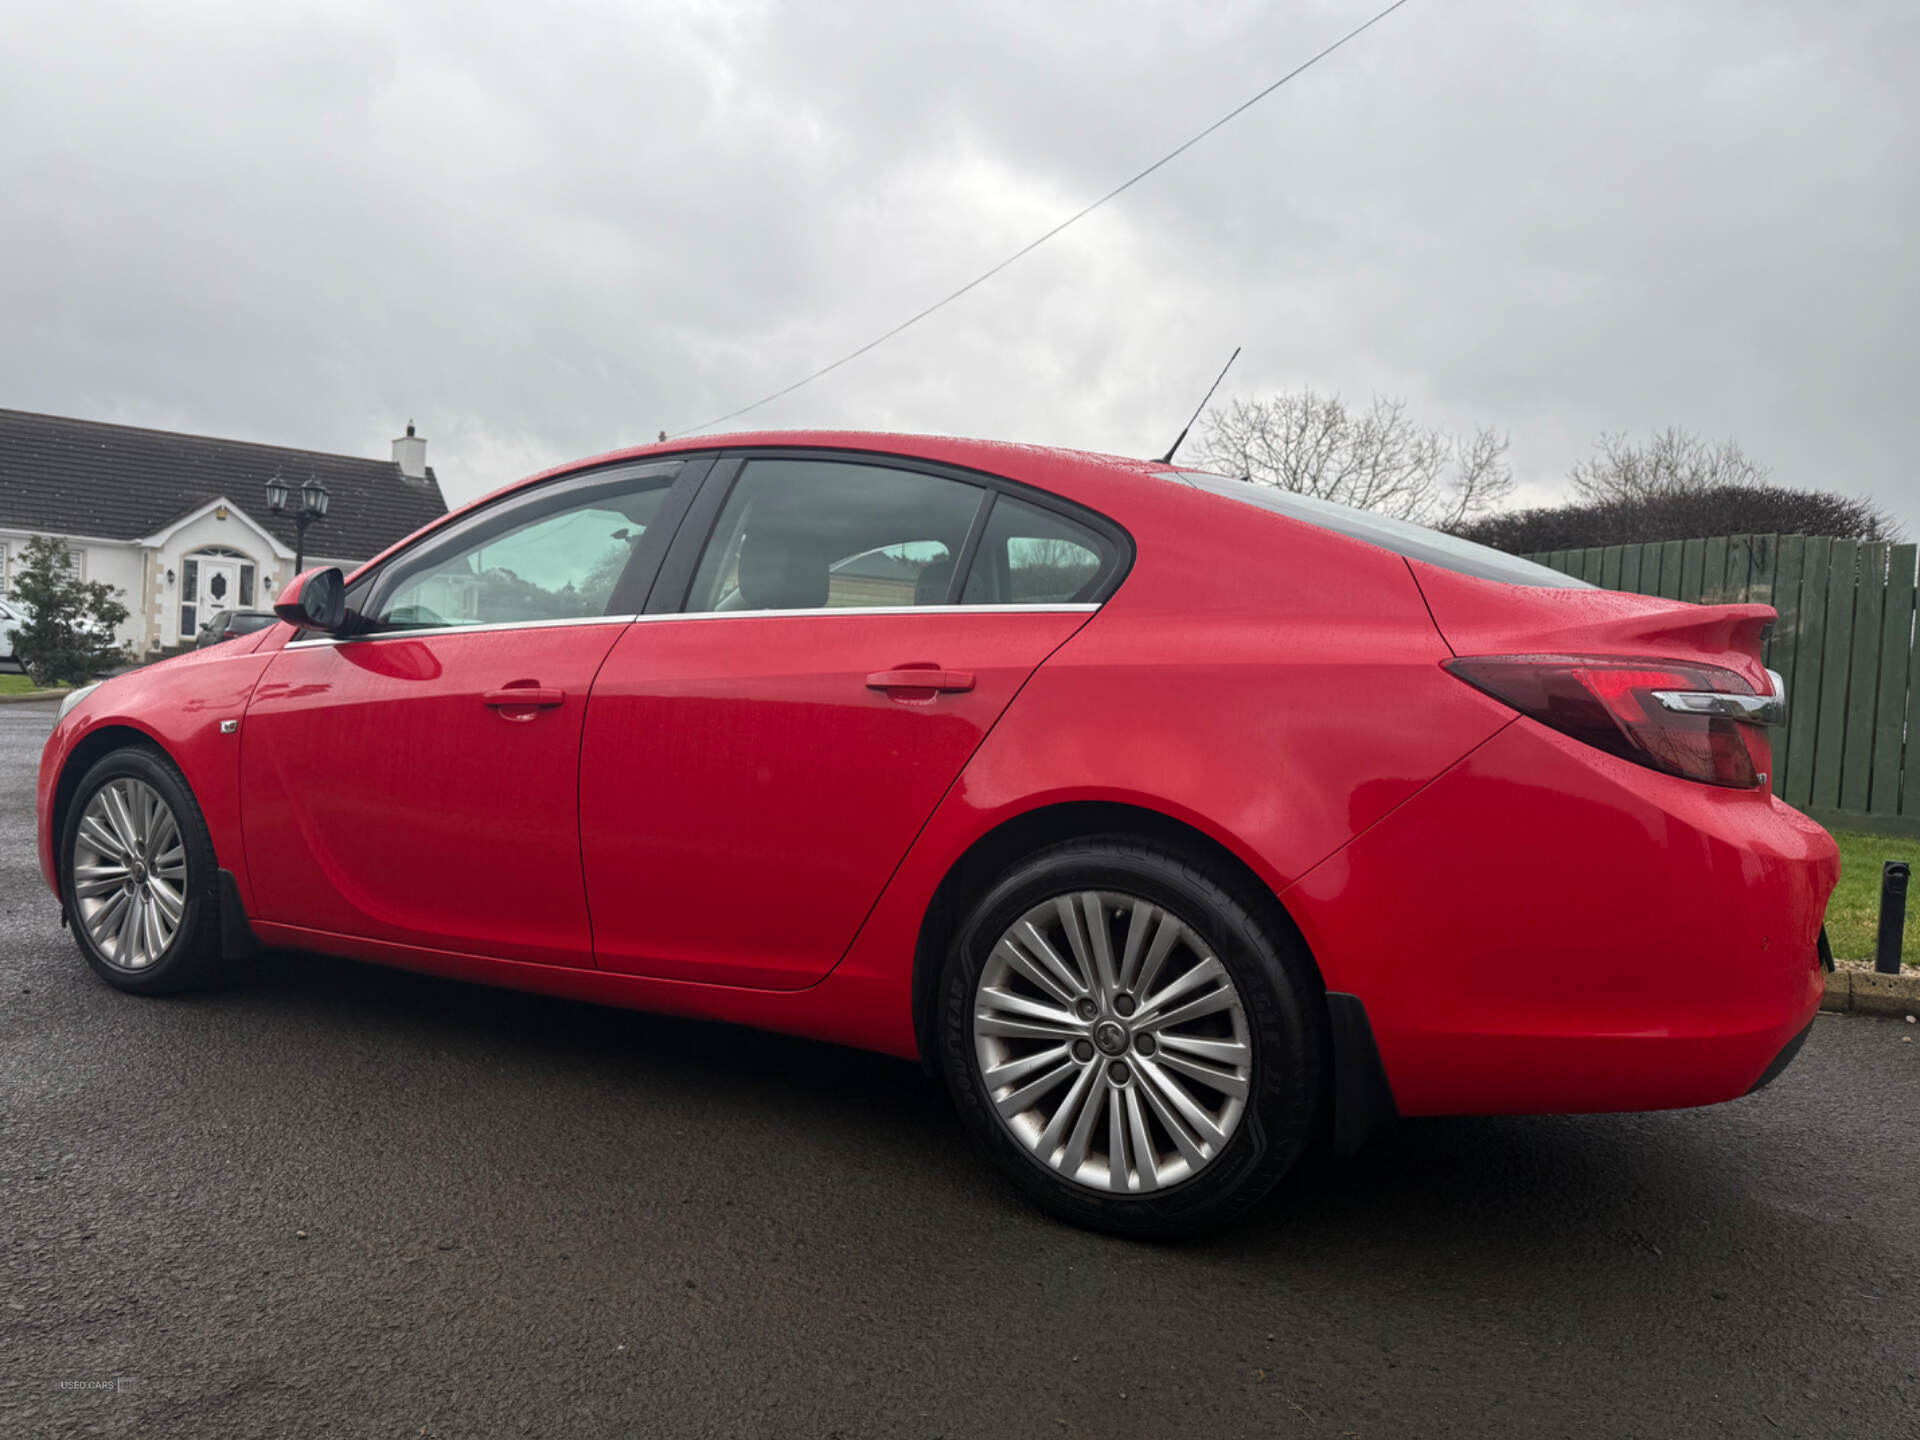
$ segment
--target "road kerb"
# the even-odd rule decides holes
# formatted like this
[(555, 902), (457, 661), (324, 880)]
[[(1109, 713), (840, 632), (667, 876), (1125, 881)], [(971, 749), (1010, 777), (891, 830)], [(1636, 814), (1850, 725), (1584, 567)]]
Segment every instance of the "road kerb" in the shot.
[(1826, 1011), (1892, 1015), (1920, 1014), (1920, 974), (1905, 972), (1891, 976), (1872, 971), (1840, 969), (1827, 975), (1821, 1008)]

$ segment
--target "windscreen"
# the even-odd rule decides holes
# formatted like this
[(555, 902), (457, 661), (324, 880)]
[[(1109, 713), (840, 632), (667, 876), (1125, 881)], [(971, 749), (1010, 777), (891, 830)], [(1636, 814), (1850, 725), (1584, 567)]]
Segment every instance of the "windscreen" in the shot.
[(1474, 577), (1514, 584), (1548, 588), (1596, 588), (1587, 582), (1524, 559), (1423, 526), (1263, 484), (1200, 471), (1160, 471), (1160, 478), (1185, 483), (1201, 490), (1294, 518), (1383, 548), (1400, 555)]

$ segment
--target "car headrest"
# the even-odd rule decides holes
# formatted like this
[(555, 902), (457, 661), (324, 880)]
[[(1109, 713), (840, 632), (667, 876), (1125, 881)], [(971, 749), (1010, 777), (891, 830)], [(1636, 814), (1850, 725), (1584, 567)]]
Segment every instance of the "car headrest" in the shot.
[(951, 557), (945, 557), (931, 562), (921, 570), (916, 580), (914, 599), (915, 606), (945, 604), (955, 563)]
[(755, 513), (751, 518), (738, 557), (738, 585), (744, 608), (760, 610), (820, 608), (826, 605), (829, 589), (829, 548), (778, 516)]

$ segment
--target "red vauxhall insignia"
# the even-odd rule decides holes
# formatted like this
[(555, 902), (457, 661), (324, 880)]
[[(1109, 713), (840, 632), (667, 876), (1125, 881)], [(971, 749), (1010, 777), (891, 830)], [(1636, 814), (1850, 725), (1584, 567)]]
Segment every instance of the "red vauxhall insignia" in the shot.
[(281, 595), (276, 626), (75, 692), (45, 748), (37, 794), (41, 864), (89, 965), (112, 986), (147, 995), (201, 985), (257, 946), (326, 952), (509, 987), (764, 1027), (921, 1059), (942, 1072), (966, 1124), (1015, 1185), (1063, 1217), (1124, 1234), (1168, 1233), (1230, 1218), (1268, 1192), (1320, 1133), (1348, 1152), (1388, 1117), (1702, 1106), (1749, 1093), (1781, 1070), (1807, 1032), (1822, 989), (1815, 940), (1839, 865), (1831, 838), (1772, 794), (1767, 725), (1782, 715), (1781, 683), (1759, 661), (1767, 606), (1698, 606), (1611, 592), (1419, 527), (1172, 465), (961, 440), (850, 434), (763, 434), (626, 451), (532, 478), (440, 520), (356, 572), (309, 571)]

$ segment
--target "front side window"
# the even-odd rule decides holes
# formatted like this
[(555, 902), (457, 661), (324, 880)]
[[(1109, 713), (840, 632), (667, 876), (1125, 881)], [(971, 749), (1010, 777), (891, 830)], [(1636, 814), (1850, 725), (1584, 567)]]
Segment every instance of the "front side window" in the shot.
[(956, 560), (987, 491), (981, 486), (923, 473), (842, 461), (769, 459), (751, 461), (735, 483), (703, 553), (686, 606), (692, 612), (898, 607), (948, 603)]
[(674, 473), (668, 468), (560, 495), (535, 496), (503, 508), (397, 562), (399, 567), (379, 588), (370, 619), (378, 629), (410, 629), (584, 619), (638, 611), (640, 599), (621, 593), (620, 584), (638, 547), (663, 507)]

